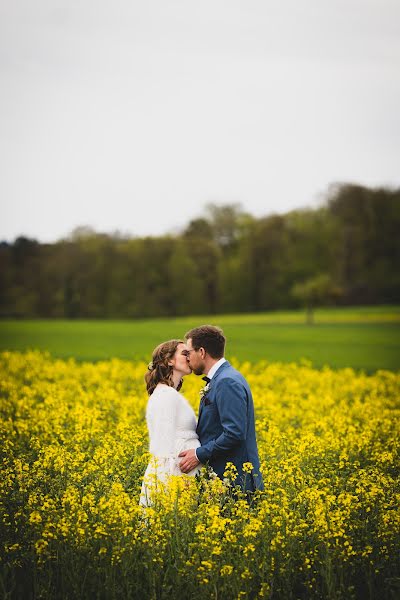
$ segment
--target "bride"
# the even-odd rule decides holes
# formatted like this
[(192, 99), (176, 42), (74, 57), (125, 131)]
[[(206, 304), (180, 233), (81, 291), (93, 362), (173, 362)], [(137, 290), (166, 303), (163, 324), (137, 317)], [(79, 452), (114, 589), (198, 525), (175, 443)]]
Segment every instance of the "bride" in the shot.
[[(182, 378), (192, 372), (188, 362), (188, 349), (185, 343), (180, 340), (171, 340), (161, 344), (154, 349), (145, 378), (149, 398), (146, 411), (146, 418), (150, 442), (149, 449), (151, 458), (144, 475), (139, 503), (143, 506), (149, 506), (151, 502), (151, 495), (158, 481), (164, 484), (170, 475), (182, 475), (179, 465), (178, 455), (181, 451), (201, 446), (196, 431), (196, 417), (193, 410), (183, 395), (179, 393), (182, 383)], [(194, 476), (200, 471), (200, 465), (187, 474)]]

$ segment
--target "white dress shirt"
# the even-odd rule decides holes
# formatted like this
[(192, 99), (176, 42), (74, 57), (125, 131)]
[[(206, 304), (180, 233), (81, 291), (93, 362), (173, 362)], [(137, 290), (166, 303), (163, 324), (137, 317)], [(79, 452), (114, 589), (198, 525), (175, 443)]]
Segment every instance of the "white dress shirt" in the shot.
[(207, 375), (207, 377), (211, 380), (219, 368), (225, 361), (227, 360), (223, 357), (213, 365), (209, 371)]

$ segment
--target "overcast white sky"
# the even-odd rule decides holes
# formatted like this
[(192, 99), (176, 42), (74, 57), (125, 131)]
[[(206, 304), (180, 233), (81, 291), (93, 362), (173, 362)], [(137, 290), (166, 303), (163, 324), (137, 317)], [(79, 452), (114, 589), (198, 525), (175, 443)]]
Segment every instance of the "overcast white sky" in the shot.
[(0, 109), (0, 239), (12, 240), (20, 234), (50, 242), (66, 235), (76, 226), (89, 225), (100, 231), (119, 231), (139, 236), (177, 230), (202, 213), (205, 204), (238, 202), (255, 217), (307, 205), (315, 206), (331, 182), (350, 181), (368, 185), (400, 186), (400, 0), (39, 0), (0, 0), (0, 58), (1, 80)]

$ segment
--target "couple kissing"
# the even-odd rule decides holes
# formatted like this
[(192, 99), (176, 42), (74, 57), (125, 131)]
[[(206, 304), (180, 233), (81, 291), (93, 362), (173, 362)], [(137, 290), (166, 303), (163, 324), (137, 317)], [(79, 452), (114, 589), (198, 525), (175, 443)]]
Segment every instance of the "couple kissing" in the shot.
[[(250, 388), (246, 380), (224, 357), (226, 339), (221, 329), (208, 324), (190, 330), (185, 334), (185, 340), (171, 340), (158, 345), (153, 352), (145, 378), (149, 398), (146, 411), (146, 418), (149, 435), (149, 450), (151, 457), (144, 476), (139, 503), (143, 506), (151, 506), (151, 496), (154, 491), (149, 482), (155, 479), (165, 483), (170, 475), (196, 475), (204, 465), (209, 465), (222, 480), (228, 462), (233, 463), (237, 471), (235, 485), (239, 485), (246, 493), (263, 489), (255, 430), (255, 421), (253, 400)], [(198, 419), (186, 398), (180, 393), (183, 377), (192, 373), (203, 376), (205, 382), (199, 408)], [(243, 470), (244, 463), (252, 463), (251, 473)]]

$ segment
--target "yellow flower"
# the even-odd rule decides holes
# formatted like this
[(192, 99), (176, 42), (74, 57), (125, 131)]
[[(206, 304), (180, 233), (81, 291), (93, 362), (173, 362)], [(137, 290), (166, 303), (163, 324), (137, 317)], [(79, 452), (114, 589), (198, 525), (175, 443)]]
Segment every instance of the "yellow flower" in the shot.
[(224, 577), (225, 576), (230, 576), (232, 573), (234, 569), (232, 565), (227, 565), (229, 564), (225, 565), (220, 569), (220, 575)]
[(40, 523), (42, 522), (42, 518), (39, 512), (38, 511), (34, 511), (30, 514), (29, 521), (31, 524)]
[(254, 468), (251, 462), (246, 462), (244, 463), (243, 464), (243, 471), (246, 473), (251, 474)]

